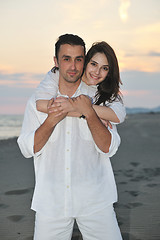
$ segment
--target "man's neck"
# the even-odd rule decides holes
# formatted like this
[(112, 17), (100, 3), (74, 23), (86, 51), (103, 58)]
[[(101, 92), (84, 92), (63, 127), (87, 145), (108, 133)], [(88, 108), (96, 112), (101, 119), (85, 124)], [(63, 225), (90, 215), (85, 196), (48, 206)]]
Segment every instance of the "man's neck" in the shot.
[(63, 95), (67, 95), (68, 97), (72, 97), (78, 88), (81, 82), (80, 78), (77, 82), (73, 83), (68, 82), (63, 80), (62, 81), (60, 77), (59, 79), (59, 92)]

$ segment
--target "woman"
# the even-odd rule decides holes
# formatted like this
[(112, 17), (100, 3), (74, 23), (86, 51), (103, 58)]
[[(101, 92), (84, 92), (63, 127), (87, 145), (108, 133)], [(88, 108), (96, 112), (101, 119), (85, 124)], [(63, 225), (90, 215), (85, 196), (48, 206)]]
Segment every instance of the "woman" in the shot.
[[(110, 121), (114, 123), (120, 123), (124, 121), (126, 115), (120, 92), (119, 90), (121, 81), (120, 78), (118, 62), (115, 54), (113, 50), (106, 42), (102, 41), (103, 42), (94, 43), (88, 52), (86, 56), (84, 69), (84, 73), (82, 77), (82, 81), (89, 85), (92, 89), (94, 93), (93, 106), (97, 114), (102, 120), (106, 120)], [(59, 98), (55, 99), (57, 97), (58, 85), (58, 78), (59, 74), (56, 68), (53, 68), (47, 75), (43, 81), (41, 82), (36, 91), (36, 98), (37, 110), (47, 113), (48, 111), (48, 99), (54, 98), (54, 102), (52, 105), (53, 99), (49, 102), (49, 112), (55, 111), (51, 107), (59, 106), (60, 110), (64, 112), (68, 110), (71, 105), (69, 105), (69, 99), (63, 98)], [(75, 116), (80, 117), (80, 113), (75, 113), (73, 108), (72, 111), (72, 115), (70, 112), (69, 116)]]

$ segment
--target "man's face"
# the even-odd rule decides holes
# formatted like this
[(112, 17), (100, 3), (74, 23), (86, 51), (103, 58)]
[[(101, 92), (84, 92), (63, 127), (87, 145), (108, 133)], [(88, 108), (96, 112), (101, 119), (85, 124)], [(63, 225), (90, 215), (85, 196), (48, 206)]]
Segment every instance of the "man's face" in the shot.
[(58, 61), (55, 57), (54, 61), (55, 60), (56, 67), (59, 67), (59, 76), (61, 80), (64, 80), (70, 83), (74, 83), (78, 81), (80, 78), (83, 72), (84, 62), (84, 50), (83, 46), (79, 45), (76, 45), (64, 44), (60, 46), (60, 49), (58, 55)]

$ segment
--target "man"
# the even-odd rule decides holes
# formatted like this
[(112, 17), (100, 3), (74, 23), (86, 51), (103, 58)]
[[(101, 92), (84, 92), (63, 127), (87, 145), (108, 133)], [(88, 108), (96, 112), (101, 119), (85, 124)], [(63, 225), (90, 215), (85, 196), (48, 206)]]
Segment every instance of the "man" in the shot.
[(69, 117), (68, 118), (67, 113), (61, 113), (56, 107), (56, 112), (47, 114), (41, 113), (36, 110), (35, 99), (34, 94), (28, 103), (25, 114), (21, 133), (18, 142), (20, 149), (25, 157), (30, 157), (34, 156), (34, 161), (36, 181), (34, 194), (32, 204), (32, 208), (36, 213), (34, 240), (38, 240), (67, 240), (71, 239), (75, 218), (84, 240), (103, 240), (107, 239), (117, 240), (121, 239), (120, 233), (115, 216), (113, 208), (113, 204), (117, 199), (116, 187), (112, 170), (109, 158), (117, 151), (120, 141), (119, 137), (116, 131), (107, 129), (101, 122), (93, 109), (89, 99), (85, 95), (93, 97), (92, 89), (80, 81), (83, 69), (85, 54), (85, 45), (82, 39), (76, 35), (68, 34), (60, 36), (56, 44), (56, 51), (55, 64), (59, 69), (59, 91), (58, 96), (62, 96), (69, 97), (71, 103), (86, 119)]

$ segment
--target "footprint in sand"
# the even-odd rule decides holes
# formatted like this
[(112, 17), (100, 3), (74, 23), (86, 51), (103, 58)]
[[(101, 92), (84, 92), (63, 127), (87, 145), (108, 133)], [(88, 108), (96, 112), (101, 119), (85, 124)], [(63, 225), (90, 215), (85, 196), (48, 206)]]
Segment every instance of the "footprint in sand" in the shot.
[(23, 215), (14, 215), (7, 217), (10, 221), (14, 222), (18, 222), (22, 220), (24, 217)]
[(129, 178), (133, 177), (134, 171), (132, 169), (128, 169), (130, 170), (127, 170), (123, 172), (124, 176), (129, 177)]
[(159, 184), (152, 183), (151, 184), (147, 184), (146, 186), (151, 187), (155, 187)]
[(124, 185), (128, 183), (126, 182), (122, 181), (124, 182), (120, 182), (118, 183)]
[(125, 206), (128, 208), (133, 208), (138, 207), (144, 205), (144, 204), (137, 202), (133, 203), (130, 203)]
[(152, 168), (144, 168), (143, 170), (145, 174), (146, 174), (150, 177), (153, 177), (160, 176), (160, 168), (150, 169)]
[(139, 175), (141, 176), (137, 176), (131, 179), (130, 180), (130, 181), (135, 182), (145, 181), (149, 181), (149, 177), (147, 176)]
[(131, 196), (136, 197), (140, 194), (139, 193), (138, 191), (124, 191), (130, 194)]
[(33, 240), (33, 236), (29, 237), (23, 239), (25, 240)]
[(30, 189), (22, 189), (20, 190), (14, 190), (6, 192), (5, 191), (5, 195), (20, 195), (28, 193), (32, 190)]
[(140, 164), (137, 162), (131, 162), (130, 164), (135, 167), (136, 167)]
[(9, 207), (8, 205), (4, 204), (0, 204), (0, 208), (3, 209), (5, 209)]

